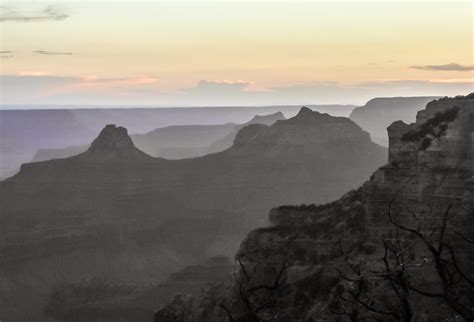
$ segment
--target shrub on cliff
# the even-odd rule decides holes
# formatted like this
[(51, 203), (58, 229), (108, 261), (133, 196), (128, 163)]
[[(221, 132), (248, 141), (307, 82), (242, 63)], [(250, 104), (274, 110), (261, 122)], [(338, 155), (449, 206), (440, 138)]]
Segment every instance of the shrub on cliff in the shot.
[(437, 113), (434, 117), (429, 119), (415, 130), (410, 131), (404, 134), (401, 139), (406, 142), (416, 142), (422, 140), (420, 147), (421, 150), (426, 150), (430, 146), (433, 139), (441, 137), (445, 135), (448, 127), (448, 123), (452, 122), (456, 117), (460, 108), (456, 106), (445, 111)]

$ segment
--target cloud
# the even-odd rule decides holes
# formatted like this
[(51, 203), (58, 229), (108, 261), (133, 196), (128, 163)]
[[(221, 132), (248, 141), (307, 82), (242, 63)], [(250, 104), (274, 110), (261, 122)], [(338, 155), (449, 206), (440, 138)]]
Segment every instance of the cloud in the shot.
[(0, 51), (0, 58), (3, 59), (13, 58), (14, 56), (12, 51)]
[(255, 92), (250, 87), (254, 82), (240, 80), (234, 81), (224, 80), (214, 81), (202, 80), (194, 87), (182, 89), (176, 99), (186, 105), (201, 104), (211, 105), (220, 104), (225, 101), (230, 102), (226, 105), (234, 105), (245, 104), (248, 100), (249, 97), (256, 97)]
[[(26, 71), (22, 71), (18, 72), (18, 77), (33, 76), (47, 76), (56, 77), (50, 73), (42, 71), (36, 71), (28, 70)], [(16, 77), (14, 76), (6, 76), (9, 77)], [(62, 79), (64, 79), (63, 77)]]
[(60, 52), (50, 51), (40, 50), (36, 50), (31, 52), (42, 55), (72, 55), (72, 53), (68, 52)]
[(244, 91), (252, 84), (252, 82), (242, 81), (241, 80), (237, 81), (229, 81), (225, 80), (221, 81), (213, 81), (201, 80), (196, 87), (185, 89), (184, 91), (190, 94), (205, 95), (209, 93), (224, 95), (228, 94), (237, 93)]
[(94, 76), (86, 76), (82, 77), (53, 75), (39, 71), (23, 71), (16, 75), (0, 75), (0, 86), (2, 89), (2, 104), (84, 104), (124, 104), (122, 102), (140, 104), (144, 95), (141, 91), (147, 95), (153, 94), (154, 100), (159, 93), (157, 86), (159, 79), (151, 76), (129, 77), (105, 78)]
[(468, 93), (474, 91), (474, 79), (440, 79), (438, 80), (382, 80), (352, 84), (344, 84), (336, 82), (319, 82), (308, 84), (296, 84), (284, 86), (267, 87), (262, 90), (251, 90), (257, 86), (252, 82), (246, 81), (228, 82), (220, 82), (200, 81), (195, 88), (185, 90), (185, 94), (175, 98), (179, 105), (288, 105), (311, 104), (330, 104), (334, 103), (347, 104), (363, 104), (372, 98), (380, 96), (451, 96)]
[(39, 72), (25, 72), (24, 75), (2, 75), (0, 78), (0, 87), (2, 90), (2, 104), (16, 104), (18, 103), (23, 104), (38, 102), (39, 93), (47, 88), (58, 86), (64, 86), (62, 85), (75, 81), (69, 77), (64, 77), (43, 75)]
[(57, 8), (53, 6), (48, 6), (42, 9), (31, 12), (20, 12), (9, 6), (0, 6), (0, 22), (30, 22), (53, 21), (57, 21), (64, 20), (70, 16)]
[(462, 65), (455, 63), (448, 63), (450, 64), (440, 65), (419, 65), (409, 66), (409, 68), (422, 70), (437, 71), (470, 71), (474, 70), (474, 66)]
[(78, 85), (85, 87), (99, 87), (101, 86), (105, 87), (118, 86), (126, 86), (124, 85), (133, 86), (139, 86), (153, 84), (157, 83), (159, 79), (158, 77), (149, 76), (129, 77), (104, 78), (98, 77), (93, 75), (91, 76), (84, 76), (78, 78)]
[(55, 86), (49, 86), (38, 92), (38, 97), (45, 98), (58, 96), (79, 95), (94, 95), (114, 97), (133, 96), (137, 96), (136, 90), (150, 89), (154, 89), (159, 79), (156, 77), (143, 76), (139, 77), (101, 78), (96, 76), (85, 76), (81, 77), (71, 78), (71, 81)]
[(17, 75), (0, 75), (0, 86), (2, 90), (2, 104), (80, 104), (180, 106), (279, 105), (330, 104), (362, 104), (375, 97), (400, 96), (452, 96), (474, 92), (474, 79), (468, 78), (425, 80), (379, 80), (354, 84), (344, 84), (336, 82), (320, 82), (308, 84), (296, 84), (284, 86), (266, 86), (249, 81), (236, 80), (232, 81), (223, 81), (201, 80), (193, 87), (189, 87), (179, 90), (164, 90), (158, 78), (153, 76), (105, 78), (94, 76), (79, 77), (57, 76), (38, 71), (25, 71)]

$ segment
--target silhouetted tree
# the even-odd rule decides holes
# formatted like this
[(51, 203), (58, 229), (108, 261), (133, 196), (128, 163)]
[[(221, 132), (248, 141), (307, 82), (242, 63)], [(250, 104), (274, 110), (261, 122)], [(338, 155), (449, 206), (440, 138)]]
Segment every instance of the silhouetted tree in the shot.
[(220, 306), (226, 313), (229, 321), (256, 322), (274, 320), (278, 317), (278, 301), (283, 295), (288, 286), (287, 281), (287, 267), (285, 262), (271, 267), (271, 272), (262, 276), (259, 272), (260, 264), (255, 264), (251, 269), (245, 266), (242, 262), (238, 261), (240, 268), (239, 272), (234, 274), (235, 283), (237, 295), (237, 303), (232, 304), (221, 303)]
[[(347, 316), (352, 322), (375, 316), (384, 317), (389, 320), (402, 321), (411, 321), (414, 316), (415, 301), (421, 297), (437, 299), (446, 305), (453, 315), (462, 317), (465, 321), (474, 321), (474, 285), (472, 277), (473, 263), (467, 261), (459, 262), (457, 252), (472, 253), (474, 243), (473, 239), (451, 228), (449, 224), (450, 214), (452, 207), (448, 206), (442, 217), (439, 225), (430, 231), (423, 231), (420, 224), (416, 227), (412, 227), (402, 224), (396, 220), (393, 214), (393, 207), (394, 197), (388, 206), (387, 214), (391, 223), (396, 229), (395, 237), (379, 237), (384, 249), (383, 257), (371, 266), (366, 263), (353, 263), (346, 257), (350, 273), (346, 275), (339, 270), (340, 277), (346, 281), (345, 286), (337, 295), (337, 300), (333, 302), (329, 309), (334, 314)], [(421, 270), (422, 266), (428, 268), (437, 275), (436, 282), (432, 285), (424, 283)], [(420, 241), (423, 249), (428, 250), (428, 256), (420, 259), (415, 257), (415, 245)], [(468, 210), (467, 215), (473, 215)], [(417, 218), (417, 214), (411, 213)]]

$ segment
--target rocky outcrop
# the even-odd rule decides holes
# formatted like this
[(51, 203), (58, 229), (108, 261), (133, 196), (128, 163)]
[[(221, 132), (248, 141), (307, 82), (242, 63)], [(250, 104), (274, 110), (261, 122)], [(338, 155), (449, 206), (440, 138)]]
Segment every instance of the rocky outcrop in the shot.
[(389, 144), (386, 128), (392, 123), (398, 120), (409, 123), (414, 122), (418, 111), (422, 110), (427, 103), (437, 98), (438, 97), (388, 97), (384, 98), (375, 98), (369, 101), (363, 106), (358, 107), (353, 110), (350, 116), (351, 119), (365, 130), (369, 132), (373, 141), (384, 146), (388, 146)]
[[(415, 124), (406, 124), (400, 121), (392, 124), (388, 129), (390, 140), (389, 163), (376, 171), (362, 187), (345, 195), (338, 201), (321, 205), (281, 206), (270, 210), (270, 227), (257, 229), (249, 233), (242, 243), (235, 258), (249, 267), (271, 267), (283, 263), (287, 266), (288, 289), (279, 296), (285, 304), (278, 308), (276, 321), (312, 321), (316, 320), (337, 321), (343, 317), (334, 314), (329, 305), (344, 289), (336, 270), (347, 268), (346, 256), (350, 255), (352, 259), (367, 263), (378, 260), (383, 256), (383, 250), (380, 246), (380, 237), (395, 238), (397, 232), (388, 215), (389, 206), (396, 222), (429, 234), (438, 233), (448, 207), (450, 211), (448, 228), (473, 240), (474, 211), (473, 168), (474, 94), (464, 97), (444, 98), (429, 103), (424, 110), (419, 112)], [(415, 308), (424, 312), (415, 318), (429, 319), (449, 315), (434, 302), (413, 299)], [(458, 258), (461, 264), (474, 256), (472, 246), (461, 245), (456, 238), (444, 241), (455, 245)], [(414, 258), (424, 258), (428, 256), (425, 248), (416, 244), (412, 250)], [(422, 273), (426, 283), (436, 283), (436, 276), (432, 270), (425, 268)], [(239, 301), (238, 295), (234, 295), (234, 300)]]
[(98, 137), (94, 140), (86, 152), (85, 152), (77, 157), (91, 161), (112, 161), (116, 162), (125, 160), (130, 161), (143, 160), (152, 159), (149, 155), (136, 148), (126, 129), (123, 127), (118, 127), (115, 125), (107, 125), (100, 133)]
[[(373, 229), (381, 229), (388, 224), (386, 205), (392, 198), (397, 206), (416, 212), (425, 217), (427, 221), (439, 219), (449, 205), (455, 208), (451, 210), (455, 213), (472, 202), (472, 188), (469, 183), (473, 175), (473, 165), (472, 134), (474, 130), (474, 99), (469, 96), (450, 99), (440, 99), (429, 103), (424, 110), (418, 113), (416, 123), (407, 125), (402, 122), (395, 122), (388, 129), (390, 139), (389, 156), (389, 164), (376, 171), (365, 188), (368, 221)], [(409, 222), (411, 215), (399, 209), (400, 216), (406, 216)]]
[[(272, 127), (266, 127), (254, 125), (250, 127), (243, 128), (238, 134), (234, 143), (236, 147), (244, 146), (245, 150), (252, 149), (256, 149), (264, 152), (270, 154), (280, 153), (284, 151), (287, 153), (306, 153), (311, 154), (314, 150), (323, 151), (337, 151), (337, 153), (323, 153), (318, 157), (325, 162), (337, 159), (344, 163), (353, 156), (358, 157), (363, 155), (368, 157), (372, 154), (379, 156), (385, 150), (371, 141), (368, 133), (364, 131), (352, 121), (347, 118), (341, 117), (334, 117), (327, 114), (316, 113), (312, 111), (307, 107), (303, 107), (298, 114), (294, 117), (285, 121), (277, 121)], [(333, 168), (338, 166), (337, 161), (331, 165)], [(348, 169), (339, 168), (340, 172)], [(353, 167), (350, 171), (354, 171)]]
[(248, 234), (236, 256), (238, 260), (245, 262), (271, 262), (276, 263), (289, 262), (296, 266), (308, 266), (321, 265), (331, 259), (341, 255), (341, 247), (347, 248), (355, 246), (362, 247), (365, 237), (366, 230), (364, 214), (365, 214), (362, 202), (362, 188), (348, 192), (340, 199), (331, 203), (320, 205), (282, 206), (272, 209), (269, 215), (272, 226), (265, 228), (260, 228)]

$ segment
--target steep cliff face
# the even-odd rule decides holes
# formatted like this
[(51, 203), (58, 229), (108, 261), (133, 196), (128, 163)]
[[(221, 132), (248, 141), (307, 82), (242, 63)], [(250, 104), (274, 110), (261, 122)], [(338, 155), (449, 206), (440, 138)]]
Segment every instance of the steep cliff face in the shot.
[[(410, 212), (415, 212), (433, 225), (451, 204), (453, 213), (458, 213), (461, 208), (472, 205), (473, 195), (472, 179), (473, 173), (473, 159), (472, 136), (474, 128), (474, 98), (469, 96), (450, 99), (441, 99), (429, 103), (426, 108), (418, 113), (416, 123), (407, 125), (402, 122), (395, 122), (388, 129), (390, 141), (389, 154), (389, 164), (376, 171), (369, 182), (365, 185), (364, 194), (367, 206), (367, 212), (368, 222), (372, 229), (381, 229), (388, 224), (387, 205), (392, 199), (400, 220), (413, 221)], [(464, 227), (460, 221), (459, 227)]]
[[(420, 231), (429, 233), (438, 228), (449, 207), (449, 228), (473, 239), (474, 188), (473, 145), (474, 123), (474, 94), (464, 97), (446, 98), (431, 102), (417, 114), (417, 122), (408, 125), (400, 121), (392, 124), (388, 129), (390, 141), (389, 163), (376, 171), (360, 189), (350, 192), (339, 200), (325, 205), (282, 206), (271, 210), (270, 219), (272, 226), (252, 231), (242, 243), (236, 259), (249, 266), (273, 266), (279, 263), (286, 263), (290, 291), (284, 295), (285, 305), (280, 307), (278, 322), (287, 319), (300, 321), (337, 320), (341, 316), (334, 315), (328, 306), (340, 290), (336, 268), (343, 269), (347, 254), (366, 262), (376, 260), (383, 256), (383, 251), (380, 247), (380, 236), (396, 236), (396, 227), (391, 224), (388, 210), (390, 204), (395, 221), (412, 228), (420, 227)], [(458, 255), (461, 260), (473, 257), (473, 248), (457, 248)], [(425, 318), (437, 310), (436, 305), (425, 303)], [(414, 256), (429, 256), (416, 245)], [(425, 269), (426, 278), (433, 278), (433, 271)], [(313, 277), (317, 280), (313, 285), (307, 285)], [(318, 292), (324, 287), (324, 297)]]
[(395, 121), (399, 120), (410, 123), (414, 121), (418, 111), (423, 109), (427, 103), (437, 98), (438, 97), (385, 97), (383, 98), (375, 98), (369, 101), (363, 106), (358, 107), (353, 110), (350, 116), (351, 120), (352, 120), (364, 129), (369, 132), (373, 141), (387, 147), (389, 143), (386, 128)]

